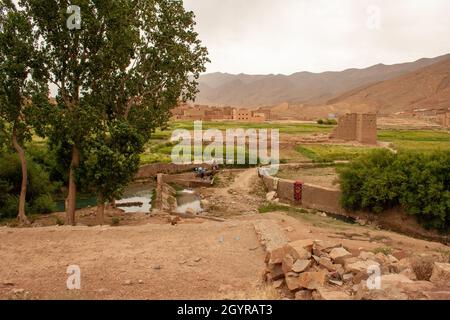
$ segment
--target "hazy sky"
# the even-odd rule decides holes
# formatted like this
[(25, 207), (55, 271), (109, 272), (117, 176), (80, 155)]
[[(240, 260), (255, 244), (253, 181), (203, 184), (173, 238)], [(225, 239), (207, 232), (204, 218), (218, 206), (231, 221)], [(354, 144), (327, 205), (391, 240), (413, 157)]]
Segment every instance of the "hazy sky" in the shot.
[(450, 52), (450, 0), (184, 0), (185, 7), (196, 14), (197, 30), (202, 40), (209, 50), (211, 62), (208, 66), (208, 72), (248, 73), (253, 74), (281, 73), (288, 74), (300, 71), (318, 72), (356, 67), (360, 68), (380, 63), (390, 64), (416, 60), (423, 57), (433, 57)]

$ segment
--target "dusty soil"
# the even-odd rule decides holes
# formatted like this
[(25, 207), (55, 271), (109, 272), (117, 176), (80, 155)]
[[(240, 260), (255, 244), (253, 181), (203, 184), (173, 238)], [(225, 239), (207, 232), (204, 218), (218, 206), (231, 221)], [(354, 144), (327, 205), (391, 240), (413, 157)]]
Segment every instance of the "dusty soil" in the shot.
[[(159, 215), (137, 219), (137, 225), (128, 225), (96, 227), (80, 226), (75, 227), (57, 226), (18, 229), (5, 227), (0, 228), (0, 299), (217, 299), (230, 298), (253, 299), (275, 299), (278, 295), (262, 284), (262, 275), (264, 268), (264, 251), (256, 236), (254, 224), (262, 220), (281, 226), (290, 240), (311, 238), (332, 241), (343, 244), (353, 250), (371, 250), (383, 248), (401, 252), (406, 256), (418, 255), (424, 253), (441, 257), (449, 255), (449, 247), (442, 244), (415, 239), (391, 232), (346, 223), (324, 216), (320, 213), (278, 212), (263, 214), (255, 213), (264, 196), (254, 169), (222, 174), (221, 181), (224, 186), (201, 191), (205, 201), (224, 209), (225, 223), (203, 219), (182, 219), (176, 226), (168, 223), (167, 216)], [(69, 265), (78, 265), (81, 270), (81, 290), (66, 290), (67, 277), (66, 270)]]
[(310, 184), (332, 188), (338, 186), (338, 176), (335, 168), (333, 167), (301, 168), (301, 171), (297, 168), (287, 167), (283, 168), (278, 172), (277, 177), (284, 179), (297, 180)]

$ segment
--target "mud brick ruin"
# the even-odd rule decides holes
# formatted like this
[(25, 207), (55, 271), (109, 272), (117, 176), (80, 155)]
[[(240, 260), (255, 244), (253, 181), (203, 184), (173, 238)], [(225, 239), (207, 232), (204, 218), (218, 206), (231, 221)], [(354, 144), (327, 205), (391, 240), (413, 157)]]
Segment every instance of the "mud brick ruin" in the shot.
[(357, 141), (364, 144), (377, 144), (377, 118), (376, 114), (359, 114), (354, 113), (341, 116), (338, 121), (338, 125), (335, 129), (332, 134), (332, 138), (337, 139), (348, 141)]

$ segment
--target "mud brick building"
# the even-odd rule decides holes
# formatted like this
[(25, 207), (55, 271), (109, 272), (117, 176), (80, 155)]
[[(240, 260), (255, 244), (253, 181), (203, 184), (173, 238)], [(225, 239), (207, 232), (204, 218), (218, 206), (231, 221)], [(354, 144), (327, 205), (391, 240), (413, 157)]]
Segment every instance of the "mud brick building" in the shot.
[(357, 141), (366, 144), (377, 144), (377, 118), (376, 114), (361, 114), (354, 113), (341, 116), (338, 121), (338, 125), (332, 134), (332, 138), (348, 141)]

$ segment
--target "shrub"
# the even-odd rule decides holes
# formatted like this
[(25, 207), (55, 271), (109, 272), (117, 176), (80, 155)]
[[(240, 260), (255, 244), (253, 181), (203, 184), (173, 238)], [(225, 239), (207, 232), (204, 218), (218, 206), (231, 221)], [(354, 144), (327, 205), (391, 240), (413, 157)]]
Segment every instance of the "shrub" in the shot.
[[(3, 154), (0, 158), (0, 218), (11, 218), (17, 216), (18, 204), (18, 196), (20, 193), (22, 176), (20, 162), (16, 154)], [(26, 200), (26, 213), (40, 213), (52, 211), (56, 207), (50, 195), (54, 192), (57, 185), (50, 181), (48, 173), (39, 165), (35, 163), (32, 159), (27, 158), (28, 170), (28, 180)]]
[(429, 281), (432, 275), (432, 274), (434, 267), (434, 260), (430, 257), (427, 256), (423, 257), (417, 257), (413, 258), (411, 262), (411, 266), (417, 278), (417, 280), (422, 281)]
[(344, 208), (351, 210), (364, 210), (379, 213), (389, 208), (400, 205), (405, 209), (407, 213), (416, 216), (419, 222), (428, 228), (447, 230), (450, 225), (450, 151), (439, 151), (428, 154), (424, 154), (412, 152), (401, 152), (394, 154), (387, 150), (377, 150), (359, 158), (346, 167), (339, 169), (342, 192), (341, 202)]
[(324, 124), (324, 120), (322, 119), (320, 119), (316, 122), (321, 125)]
[(111, 226), (118, 226), (120, 223), (120, 218), (116, 217), (113, 217), (111, 221)]
[(56, 205), (54, 201), (50, 195), (46, 194), (45, 194), (36, 198), (32, 203), (31, 212), (34, 213), (41, 214), (54, 212), (57, 210)]

